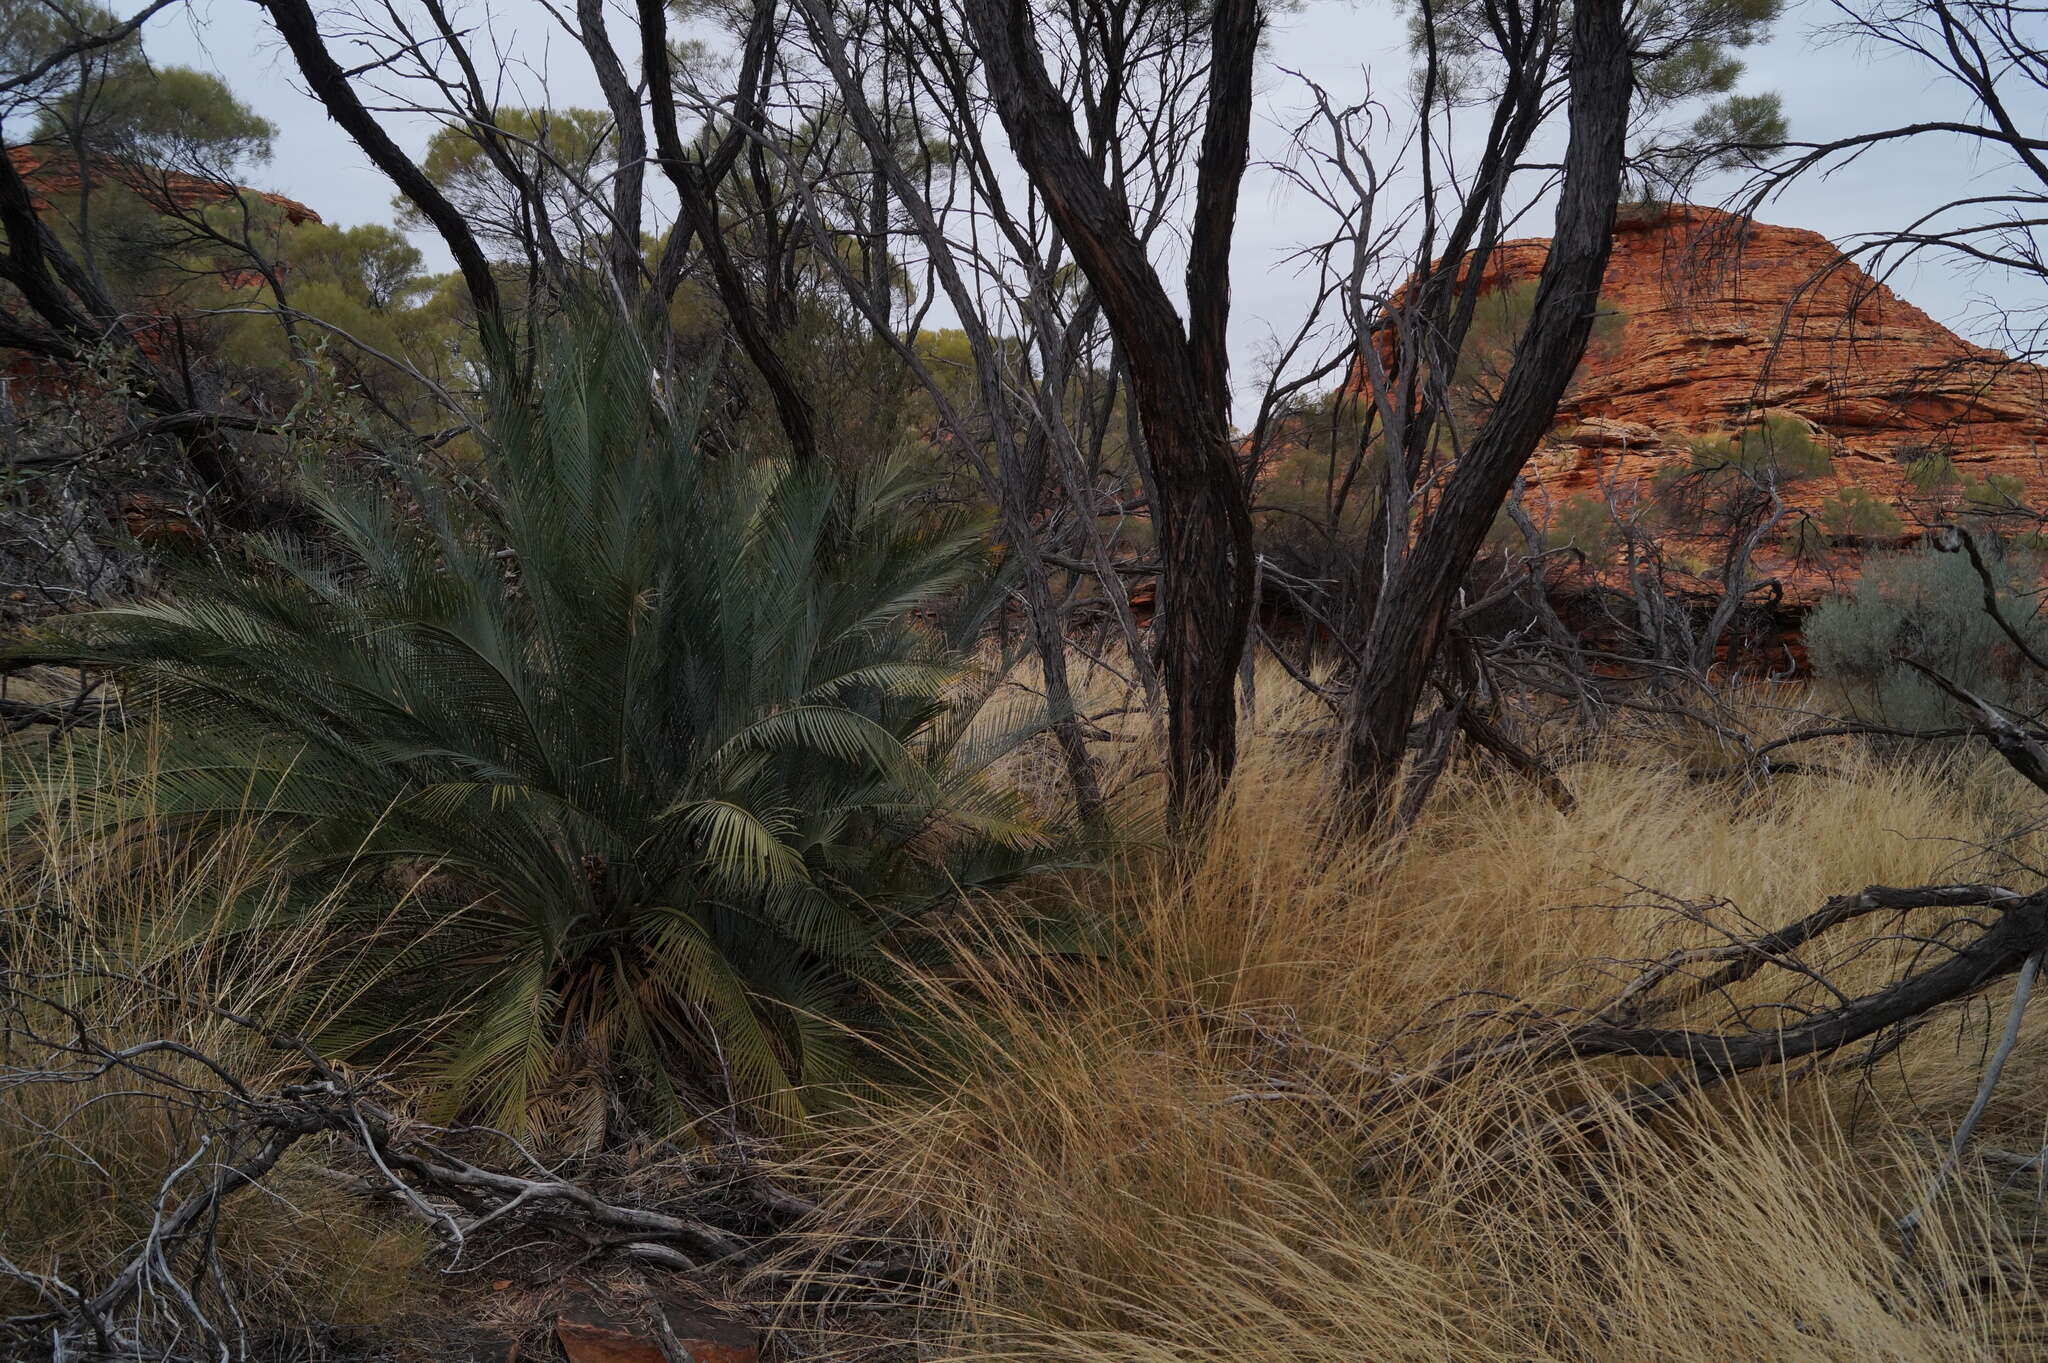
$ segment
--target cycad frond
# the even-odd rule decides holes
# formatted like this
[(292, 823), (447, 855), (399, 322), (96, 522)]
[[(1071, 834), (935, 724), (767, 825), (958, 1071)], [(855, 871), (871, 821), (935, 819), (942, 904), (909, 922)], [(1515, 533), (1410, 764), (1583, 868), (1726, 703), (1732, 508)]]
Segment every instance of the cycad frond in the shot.
[(970, 518), (913, 512), (906, 469), (886, 467), (850, 485), (825, 468), (699, 455), (692, 409), (662, 390), (635, 338), (603, 325), (562, 329), (532, 389), (495, 395), (484, 441), (488, 498), (416, 477), (401, 502), (359, 486), (312, 489), (321, 535), (261, 544), (257, 570), (190, 581), (173, 602), (73, 616), (20, 654), (118, 668), (126, 701), (164, 723), (103, 741), (161, 749), (146, 788), (113, 783), (76, 801), (74, 816), (200, 830), (258, 818), (288, 834), (292, 873), (366, 901), (398, 895), (435, 946), (407, 955), (386, 931), (337, 939), (337, 959), (357, 971), (366, 940), (380, 953), (360, 1032), (395, 1046), (412, 1022), (462, 1017), (432, 1032), (454, 1095), (505, 1120), (602, 1056), (624, 1092), (671, 1094), (702, 1112), (741, 1098), (765, 1115), (793, 1116), (804, 1082), (843, 1069), (865, 993), (887, 974), (886, 935), (953, 883), (947, 867), (1023, 866), (1049, 840), (982, 778), (990, 726), (948, 713), (963, 670), (944, 642), (971, 635), (911, 618), (952, 594), (985, 611), (986, 539)]

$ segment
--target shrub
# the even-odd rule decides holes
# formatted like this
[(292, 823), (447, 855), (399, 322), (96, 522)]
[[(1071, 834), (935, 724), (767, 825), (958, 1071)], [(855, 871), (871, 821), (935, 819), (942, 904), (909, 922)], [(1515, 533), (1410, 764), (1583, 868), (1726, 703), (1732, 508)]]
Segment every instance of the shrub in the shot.
[[(1534, 312), (1538, 281), (1532, 279), (1485, 291), (1475, 301), (1473, 314), (1448, 385), (1450, 405), (1459, 418), (1475, 429), (1491, 414), (1522, 337)], [(1626, 329), (1627, 316), (1606, 299), (1596, 300), (1593, 326), (1587, 342), (1587, 354), (1593, 357), (1618, 345)]]
[(1964, 500), (1975, 508), (1990, 510), (2005, 510), (2024, 509), (2025, 481), (2018, 476), (1990, 473), (1980, 478), (1970, 478), (1963, 481), (1962, 490)]
[(1614, 528), (1611, 510), (1602, 498), (1581, 493), (1569, 499), (1552, 517), (1545, 536), (1546, 547), (1573, 547), (1596, 561), (1604, 559), (1612, 543)]
[[(1904, 652), (1998, 704), (2030, 704), (2043, 693), (2043, 680), (2034, 675), (1983, 606), (1981, 583), (1966, 556), (1921, 548), (1907, 553), (1870, 559), (1851, 593), (1824, 601), (1807, 618), (1804, 635), (1816, 675), (1838, 686), (1857, 711), (1885, 723), (1914, 728), (1940, 726), (1954, 721), (1954, 705), (1923, 676), (1898, 662), (1894, 654)], [(2048, 651), (2048, 624), (2033, 609), (2039, 590), (2041, 559), (2010, 549), (1992, 560), (2000, 611), (2037, 651)]]
[(1792, 518), (1780, 536), (1780, 547), (1786, 555), (1795, 559), (1813, 558), (1824, 554), (1829, 546), (1829, 537), (1813, 517), (1801, 514)]
[(1951, 450), (1945, 447), (1914, 445), (1900, 450), (1896, 456), (1904, 466), (1907, 484), (1918, 492), (1929, 495), (1958, 484), (1959, 476)]
[(1692, 439), (1687, 459), (1665, 466), (1652, 481), (1662, 519), (1695, 532), (1715, 522), (1732, 534), (1768, 515), (1780, 488), (1829, 473), (1832, 466), (1831, 453), (1797, 419), (1775, 415), (1731, 436)]
[[(289, 873), (308, 890), (344, 887), (374, 923), (415, 928), (337, 1047), (394, 1034), (437, 1057), (451, 1102), (515, 1126), (544, 1111), (602, 1135), (622, 1111), (664, 1124), (740, 1103), (759, 1118), (794, 1118), (802, 1085), (845, 1079), (892, 934), (945, 895), (1024, 865), (1041, 839), (1017, 802), (980, 779), (999, 746), (946, 700), (962, 670), (913, 610), (978, 575), (981, 526), (961, 516), (912, 514), (904, 481), (884, 470), (850, 485), (825, 470), (701, 455), (689, 415), (649, 388), (650, 367), (630, 338), (564, 331), (546, 358), (539, 406), (500, 394), (489, 422), (487, 504), (419, 479), (414, 524), (362, 491), (310, 490), (333, 551), (281, 540), (266, 546), (257, 573), (195, 582), (175, 601), (73, 617), (33, 655), (118, 669), (130, 703), (162, 713), (164, 758), (149, 797), (156, 820), (204, 833), (253, 815), (291, 835)], [(136, 817), (137, 792), (118, 786), (81, 797), (77, 816), (112, 823)]]
[(1790, 483), (1827, 474), (1832, 466), (1832, 455), (1801, 422), (1791, 417), (1770, 416), (1731, 437), (1695, 440), (1690, 447), (1690, 466), (1681, 473), (1739, 475), (1759, 482)]
[(1819, 519), (1828, 536), (1835, 538), (1854, 537), (1864, 539), (1894, 538), (1902, 532), (1903, 524), (1898, 513), (1863, 487), (1851, 485), (1823, 501), (1819, 510)]

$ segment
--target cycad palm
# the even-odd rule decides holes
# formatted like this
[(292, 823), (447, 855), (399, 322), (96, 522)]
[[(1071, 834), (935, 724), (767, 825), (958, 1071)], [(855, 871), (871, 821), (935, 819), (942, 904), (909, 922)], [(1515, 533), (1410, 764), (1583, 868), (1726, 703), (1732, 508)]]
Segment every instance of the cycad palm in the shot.
[[(1035, 838), (1011, 802), (984, 785), (943, 695), (959, 674), (912, 609), (968, 582), (980, 562), (977, 527), (963, 518), (908, 514), (903, 486), (885, 475), (849, 487), (826, 471), (702, 455), (688, 415), (669, 409), (632, 342), (603, 333), (552, 356), (539, 404), (500, 402), (490, 424), (489, 499), (479, 502), (421, 482), (406, 517), (366, 492), (315, 494), (333, 548), (268, 543), (259, 572), (196, 583), (175, 602), (81, 615), (35, 652), (49, 659), (118, 667), (130, 700), (162, 714), (151, 812), (186, 827), (258, 813), (292, 828), (294, 865), (305, 875), (414, 891), (436, 930), (388, 968), (384, 1014), (363, 1018), (365, 1034), (462, 1006), (462, 1022), (440, 1043), (455, 1098), (519, 1122), (577, 1071), (604, 1076), (592, 1089), (698, 1113), (738, 1099), (759, 1114), (794, 1114), (802, 1086), (846, 1072), (846, 1028), (889, 931), (948, 882), (935, 850), (1022, 848)], [(102, 816), (125, 814), (117, 789), (98, 797)]]

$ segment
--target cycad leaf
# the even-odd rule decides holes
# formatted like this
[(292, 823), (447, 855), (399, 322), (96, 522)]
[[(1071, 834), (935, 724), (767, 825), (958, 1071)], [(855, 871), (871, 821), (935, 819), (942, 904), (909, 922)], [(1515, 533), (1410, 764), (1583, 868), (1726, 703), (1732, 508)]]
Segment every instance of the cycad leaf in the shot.
[(777, 830), (750, 811), (724, 800), (698, 799), (682, 802), (666, 811), (665, 817), (673, 819), (704, 846), (703, 863), (706, 869), (734, 886), (752, 891), (807, 881), (808, 873), (800, 853), (783, 841)]

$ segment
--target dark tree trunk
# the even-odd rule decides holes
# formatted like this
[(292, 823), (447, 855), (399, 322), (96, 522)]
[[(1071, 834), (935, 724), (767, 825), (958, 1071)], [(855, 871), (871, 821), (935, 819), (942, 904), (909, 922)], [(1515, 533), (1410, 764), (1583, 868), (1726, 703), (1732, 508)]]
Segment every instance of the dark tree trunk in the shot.
[(486, 355), (494, 367), (509, 370), (512, 352), (498, 285), (488, 260), (464, 217), (420, 168), (397, 145), (358, 97), (346, 74), (327, 48), (308, 0), (261, 0), (313, 93), (333, 119), (437, 231), (455, 259), (478, 318)]
[(1235, 676), (1249, 622), (1252, 564), (1250, 517), (1227, 422), (1229, 393), (1224, 343), (1228, 314), (1228, 260), (1239, 186), (1247, 158), (1253, 67), (1261, 18), (1257, 0), (1218, 0), (1212, 15), (1207, 121), (1200, 155), (1189, 272), (1192, 335), (1184, 326), (1130, 221), (1092, 163), (1074, 125), (1071, 109), (1047, 73), (1026, 0), (966, 0), (965, 10), (998, 113), (1014, 150), (1094, 290), (1124, 356), (1157, 490), (1153, 519), (1162, 550), (1161, 671), (1169, 705), (1169, 811), (1179, 824), (1201, 819), (1230, 777), (1236, 746)]
[(205, 490), (211, 507), (230, 525), (254, 529), (239, 452), (221, 432), (224, 425), (253, 430), (259, 423), (199, 408), (189, 377), (181, 387), (146, 354), (95, 277), (64, 248), (37, 213), (32, 192), (0, 146), (0, 228), (9, 248), (0, 254), (0, 279), (13, 287), (46, 329), (37, 332), (0, 312), (0, 342), (60, 363), (80, 361), (102, 342), (118, 342), (133, 365), (134, 394), (143, 408), (157, 415), (160, 429), (176, 439), (186, 465)]
[(608, 35), (602, 0), (579, 0), (576, 7), (580, 39), (590, 59), (618, 132), (617, 170), (614, 177), (607, 251), (611, 273), (623, 304), (630, 307), (640, 298), (643, 273), (640, 236), (643, 213), (645, 165), (647, 149), (639, 94), (627, 74)]
[(680, 198), (676, 233), (701, 241), (712, 278), (735, 338), (768, 387), (781, 426), (795, 458), (803, 462), (818, 455), (814, 412), (774, 345), (767, 322), (731, 256), (718, 210), (716, 191), (744, 145), (774, 36), (775, 0), (758, 0), (743, 54), (730, 131), (712, 154), (699, 163), (688, 156), (680, 135), (667, 37), (665, 0), (638, 0), (637, 9), (642, 27), (643, 74), (649, 90), (658, 159)]
[(1360, 819), (1373, 819), (1386, 804), (1402, 763), (1411, 722), (1443, 642), (1451, 608), (1474, 558), (1525, 462), (1549, 426), (1590, 336), (1608, 256), (1624, 165), (1627, 124), (1635, 74), (1621, 0), (1583, 0), (1574, 10), (1569, 103), (1570, 129), (1555, 232), (1527, 325), (1494, 409), (1451, 473), (1441, 499), (1423, 523), (1398, 572), (1380, 597), (1347, 719), (1342, 771)]

